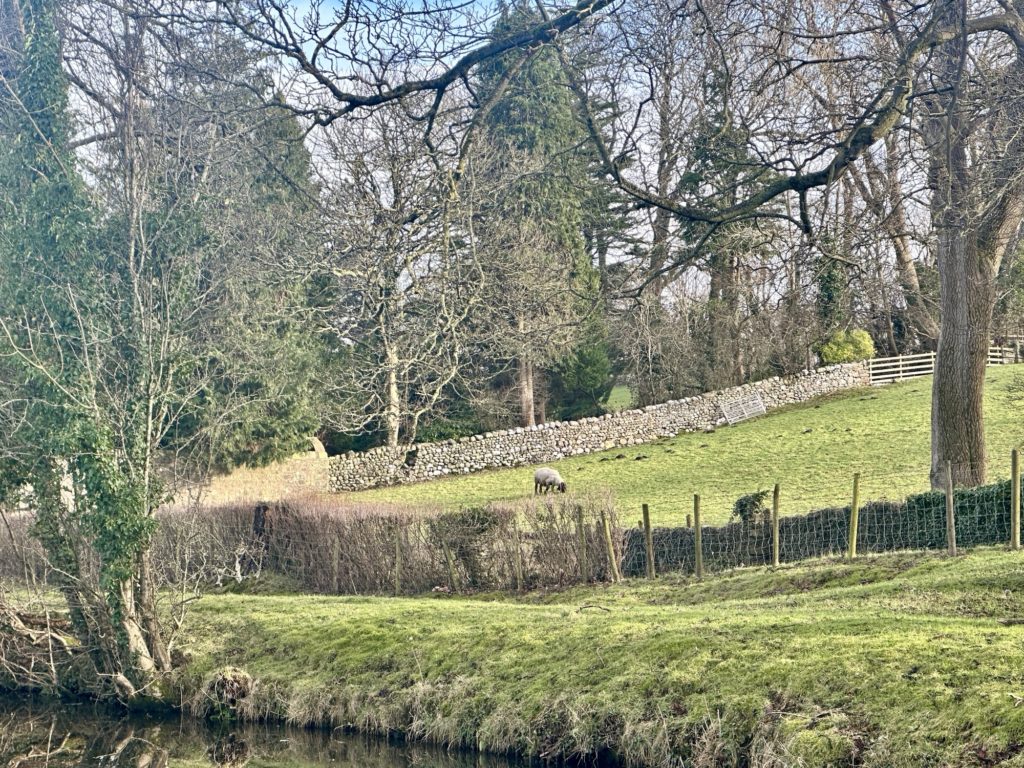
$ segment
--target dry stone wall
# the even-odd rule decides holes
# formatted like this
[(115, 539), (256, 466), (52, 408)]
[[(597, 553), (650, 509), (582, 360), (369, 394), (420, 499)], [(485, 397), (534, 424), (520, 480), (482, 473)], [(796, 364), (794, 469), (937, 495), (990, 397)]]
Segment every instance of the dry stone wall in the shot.
[(864, 362), (826, 367), (788, 377), (776, 377), (733, 388), (619, 413), (567, 422), (551, 422), (534, 427), (503, 430), (452, 440), (395, 447), (382, 447), (331, 458), (329, 468), (329, 488), (336, 492), (415, 482), (449, 475), (466, 474), (485, 469), (537, 464), (618, 447), (645, 443), (663, 437), (712, 428), (725, 423), (720, 403), (755, 393), (760, 394), (767, 411), (837, 391), (869, 385), (868, 367)]

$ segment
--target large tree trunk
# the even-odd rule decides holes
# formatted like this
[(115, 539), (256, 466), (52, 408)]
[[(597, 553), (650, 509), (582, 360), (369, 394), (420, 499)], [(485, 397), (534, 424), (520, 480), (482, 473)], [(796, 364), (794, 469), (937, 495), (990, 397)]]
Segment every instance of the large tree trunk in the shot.
[[(983, 485), (986, 475), (986, 452), (983, 413), (984, 380), (994, 297), (994, 281), (983, 272), (973, 231), (958, 228), (950, 222), (938, 231), (938, 258), (941, 284), (942, 312), (932, 397), (932, 462), (930, 478), (933, 487), (942, 488), (945, 484), (947, 462), (951, 463), (954, 483), (959, 486)], [(942, 218), (949, 219), (963, 218), (960, 209), (948, 209)]]
[(709, 333), (707, 353), (709, 368), (705, 389), (718, 389), (739, 384), (742, 380), (739, 344), (739, 314), (738, 259), (728, 251), (716, 250), (710, 257), (710, 286), (708, 307), (709, 317)]
[[(961, 85), (958, 64), (962, 57), (964, 41), (959, 39), (942, 47), (936, 57), (938, 76), (948, 89), (932, 102), (933, 117), (928, 124), (932, 194), (931, 217), (937, 240), (937, 261), (940, 279), (940, 329), (933, 383), (931, 423), (931, 486), (939, 490), (946, 485), (947, 463), (951, 465), (955, 485), (977, 486), (985, 481), (986, 455), (982, 404), (989, 329), (992, 307), (992, 288), (980, 273), (976, 227), (978, 222), (972, 220), (972, 181), (967, 149), (968, 135), (953, 102)], [(950, 22), (960, 21), (960, 9), (951, 1), (945, 4), (944, 13)]]
[[(945, 485), (947, 461), (951, 466), (954, 484), (965, 486), (982, 485), (986, 478), (986, 452), (983, 407), (985, 373), (995, 295), (995, 282), (1002, 258), (1024, 219), (1024, 182), (1019, 171), (1024, 160), (1024, 141), (1020, 132), (1021, 100), (1015, 89), (1024, 73), (1024, 63), (1020, 56), (1002, 81), (1012, 89), (1006, 94), (986, 94), (993, 102), (991, 138), (1003, 143), (1003, 153), (994, 154), (988, 141), (977, 147), (970, 146), (971, 131), (979, 126), (959, 113), (960, 98), (966, 85), (963, 79), (966, 38), (958, 37), (940, 47), (936, 54), (936, 81), (943, 86), (929, 105), (931, 112), (925, 131), (929, 144), (932, 197), (932, 221), (938, 242), (937, 259), (940, 278), (940, 330), (933, 387), (931, 484), (937, 489)], [(946, 0), (940, 10), (946, 24), (963, 24), (963, 7), (953, 0)]]

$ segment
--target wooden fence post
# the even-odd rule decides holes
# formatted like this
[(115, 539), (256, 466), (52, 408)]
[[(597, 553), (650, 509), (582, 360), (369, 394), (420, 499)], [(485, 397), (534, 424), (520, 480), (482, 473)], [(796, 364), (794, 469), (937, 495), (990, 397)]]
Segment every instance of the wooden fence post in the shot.
[(692, 528), (692, 515), (688, 513), (686, 517), (686, 527), (688, 528)]
[(401, 592), (401, 580), (402, 550), (401, 527), (400, 525), (395, 528), (395, 561), (394, 590), (397, 597)]
[(587, 543), (587, 533), (583, 518), (584, 514), (581, 506), (576, 509), (576, 521), (578, 541), (578, 554), (581, 576), (584, 582), (589, 582), (590, 578), (590, 569), (588, 560)]
[(693, 512), (694, 520), (695, 565), (695, 574), (699, 580), (703, 578), (703, 564), (702, 541), (702, 536), (700, 516), (700, 498), (699, 494), (694, 494), (694, 508)]
[(857, 554), (857, 544), (859, 517), (860, 491), (860, 473), (855, 473), (853, 483), (853, 495), (852, 499), (849, 526), (848, 557), (851, 560), (856, 558)]
[(773, 490), (772, 511), (771, 526), (772, 524), (772, 566), (777, 568), (780, 564), (779, 518), (780, 508), (780, 485), (776, 483)]
[(1021, 521), (1020, 517), (1021, 507), (1021, 483), (1020, 450), (1015, 448), (1011, 454), (1011, 548), (1018, 551), (1021, 547), (1020, 538)]
[(948, 555), (955, 556), (957, 553), (957, 549), (955, 525), (954, 492), (954, 487), (951, 462), (947, 461), (946, 466), (946, 534)]
[(646, 575), (648, 579), (652, 579), (656, 578), (656, 572), (654, 556), (653, 540), (653, 536), (648, 505), (646, 503), (642, 505), (643, 527), (645, 540), (646, 562)]
[(621, 575), (619, 571), (611, 531), (610, 524), (607, 516), (602, 509), (600, 517), (601, 526), (606, 547), (609, 563), (610, 577), (613, 582), (617, 582), (621, 580)]

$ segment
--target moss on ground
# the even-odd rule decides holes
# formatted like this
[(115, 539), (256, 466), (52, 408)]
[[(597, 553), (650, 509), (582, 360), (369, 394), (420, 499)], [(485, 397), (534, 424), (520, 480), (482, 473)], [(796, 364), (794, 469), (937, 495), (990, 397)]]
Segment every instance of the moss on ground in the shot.
[(280, 716), (298, 723), (348, 724), (369, 731), (402, 733), (439, 742), (552, 757), (589, 755), (609, 750), (636, 765), (691, 765), (816, 766), (1020, 765), (1024, 734), (1024, 627), (1003, 621), (1024, 618), (1024, 555), (991, 548), (953, 559), (904, 554), (864, 559), (853, 564), (825, 561), (775, 570), (745, 569), (696, 583), (681, 576), (512, 597), (495, 595), (409, 599), (223, 595), (203, 597), (192, 613), (184, 641), (193, 654), (187, 685), (198, 691), (204, 677), (227, 664), (245, 668), (259, 683), (245, 710), (250, 714)]
[[(576, 491), (608, 489), (614, 493), (622, 520), (630, 524), (639, 518), (641, 503), (650, 504), (654, 525), (680, 524), (691, 509), (693, 493), (701, 494), (703, 521), (710, 526), (727, 522), (736, 499), (745, 494), (781, 484), (784, 514), (800, 514), (816, 508), (848, 504), (854, 472), (862, 474), (862, 499), (898, 498), (927, 489), (930, 460), (930, 376), (882, 388), (854, 390), (775, 411), (763, 417), (713, 432), (685, 434), (648, 444), (550, 462)], [(532, 493), (532, 467), (484, 472), (416, 484), (344, 494), (347, 499), (456, 506), (523, 497)], [(1010, 449), (1024, 445), (1024, 427), (1017, 406), (1007, 398), (1008, 385), (1023, 374), (1019, 366), (989, 368), (985, 407), (990, 474), (994, 478), (1008, 478)]]

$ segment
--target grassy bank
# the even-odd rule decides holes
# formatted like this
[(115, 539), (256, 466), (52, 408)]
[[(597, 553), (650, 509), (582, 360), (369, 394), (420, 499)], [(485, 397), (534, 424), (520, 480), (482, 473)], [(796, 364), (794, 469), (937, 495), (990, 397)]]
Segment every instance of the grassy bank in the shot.
[[(781, 483), (785, 513), (793, 514), (848, 502), (853, 472), (862, 473), (862, 498), (898, 498), (927, 489), (930, 445), (930, 377), (881, 388), (848, 392), (775, 412), (755, 420), (714, 432), (687, 434), (649, 444), (551, 462), (574, 488), (613, 490), (623, 519), (631, 522), (638, 516), (641, 503), (650, 503), (655, 524), (680, 524), (691, 509), (693, 493), (701, 493), (706, 524), (726, 523), (737, 496)], [(520, 497), (532, 493), (532, 467), (486, 472), (411, 485), (347, 494), (347, 499), (413, 503), (441, 503), (452, 506)], [(1020, 366), (989, 368), (985, 408), (991, 476), (1008, 477), (1010, 448), (1024, 444), (1024, 430), (1017, 407), (1006, 396), (1008, 385), (1024, 371)]]
[(771, 571), (749, 569), (698, 584), (675, 578), (525, 596), (409, 599), (231, 595), (207, 596), (197, 603), (187, 627), (192, 688), (214, 670), (229, 665), (244, 668), (259, 682), (245, 707), (253, 714), (281, 716), (299, 723), (349, 724), (368, 731), (397, 731), (438, 742), (550, 756), (586, 755), (610, 749), (631, 764), (676, 765), (680, 756), (693, 765), (810, 766), (1024, 765), (1024, 671), (1023, 628), (999, 621), (1024, 617), (1024, 555), (984, 549), (953, 560), (913, 555), (879, 557), (852, 564), (825, 562)]

